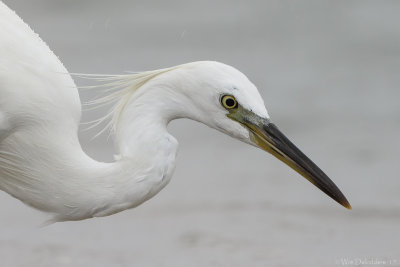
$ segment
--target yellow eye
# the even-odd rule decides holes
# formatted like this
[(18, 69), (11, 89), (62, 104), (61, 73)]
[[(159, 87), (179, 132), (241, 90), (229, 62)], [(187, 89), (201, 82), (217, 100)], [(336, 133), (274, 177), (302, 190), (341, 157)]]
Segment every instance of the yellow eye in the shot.
[(229, 95), (225, 95), (221, 98), (221, 102), (224, 108), (228, 109), (232, 109), (237, 108), (238, 104), (236, 100), (233, 96)]

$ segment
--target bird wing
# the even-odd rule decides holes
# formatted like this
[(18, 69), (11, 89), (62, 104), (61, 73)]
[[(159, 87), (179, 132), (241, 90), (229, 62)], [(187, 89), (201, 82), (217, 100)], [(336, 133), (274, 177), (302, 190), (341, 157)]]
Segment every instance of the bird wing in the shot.
[(71, 77), (63, 65), (50, 49), (32, 29), (13, 11), (0, 1), (0, 141), (15, 128), (36, 124), (46, 124), (46, 128), (70, 129), (76, 131), (80, 120), (81, 112), (81, 106), (78, 91)]
[(45, 211), (60, 211), (64, 204), (64, 197), (68, 196), (71, 187), (80, 186), (79, 177), (74, 179), (76, 166), (82, 162), (83, 167), (94, 162), (81, 149), (77, 135), (81, 112), (81, 106), (78, 91), (70, 75), (57, 57), (33, 30), (17, 15), (0, 0), (0, 189), (19, 199), (29, 205)]

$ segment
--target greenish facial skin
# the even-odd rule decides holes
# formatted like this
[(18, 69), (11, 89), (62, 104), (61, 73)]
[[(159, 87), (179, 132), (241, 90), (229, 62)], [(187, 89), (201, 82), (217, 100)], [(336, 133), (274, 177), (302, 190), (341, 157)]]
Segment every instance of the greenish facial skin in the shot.
[(305, 155), (268, 119), (263, 118), (244, 108), (238, 103), (233, 107), (228, 107), (224, 105), (228, 112), (227, 117), (241, 124), (241, 125), (249, 130), (251, 141), (260, 148), (270, 153), (293, 169), (321, 190), (337, 202), (348, 209), (351, 209), (351, 206), (344, 195), (339, 189), (322, 170)]

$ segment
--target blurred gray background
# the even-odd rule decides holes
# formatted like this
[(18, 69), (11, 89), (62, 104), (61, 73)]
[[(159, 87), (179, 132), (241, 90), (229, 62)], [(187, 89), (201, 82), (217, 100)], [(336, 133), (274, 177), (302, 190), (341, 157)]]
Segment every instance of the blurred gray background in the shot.
[[(334, 180), (351, 202), (353, 210), (349, 211), (341, 207), (289, 168), (268, 154), (227, 137), (200, 124), (186, 120), (173, 121), (169, 128), (181, 144), (176, 171), (170, 184), (155, 197), (138, 208), (108, 217), (76, 222), (59, 223), (39, 228), (47, 217), (0, 191), (0, 258), (3, 266), (339, 266), (345, 263), (379, 260), (395, 266), (400, 264), (400, 166), (399, 162), (400, 150), (400, 1), (177, 1), (117, 1), (5, 0), (50, 46), (70, 72), (111, 74), (160, 68), (197, 60), (217, 60), (234, 66), (246, 74), (257, 86), (275, 123)], [(95, 131), (80, 131), (82, 144), (87, 153), (98, 160), (111, 161), (113, 153), (112, 141), (105, 134), (91, 141)], [(83, 121), (99, 118), (106, 110), (84, 112)], [(94, 97), (93, 93), (81, 92), (82, 102)], [(77, 80), (79, 86), (87, 82)]]

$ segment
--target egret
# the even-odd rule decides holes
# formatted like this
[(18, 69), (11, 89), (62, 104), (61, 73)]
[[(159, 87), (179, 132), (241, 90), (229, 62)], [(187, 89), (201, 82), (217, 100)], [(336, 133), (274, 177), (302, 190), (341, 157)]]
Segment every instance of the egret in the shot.
[(81, 104), (77, 88), (71, 76), (60, 61), (40, 38), (23, 20), (0, 1), (0, 189), (34, 208), (52, 214), (52, 222), (89, 219), (93, 217), (106, 216), (135, 207), (154, 196), (170, 181), (174, 169), (178, 142), (167, 130), (168, 123), (173, 119), (187, 118), (197, 121), (239, 140), (267, 151), (289, 166), (343, 206), (350, 209), (350, 204), (335, 184), (280, 131), (270, 118), (258, 90), (243, 73), (232, 67), (219, 62), (207, 61), (194, 62), (163, 69), (123, 75), (108, 76), (104, 78), (114, 91), (98, 101), (104, 103), (114, 103), (113, 110), (104, 117), (109, 119), (109, 126), (112, 130), (119, 155), (113, 163), (95, 161), (82, 150), (77, 134), (81, 115)]

